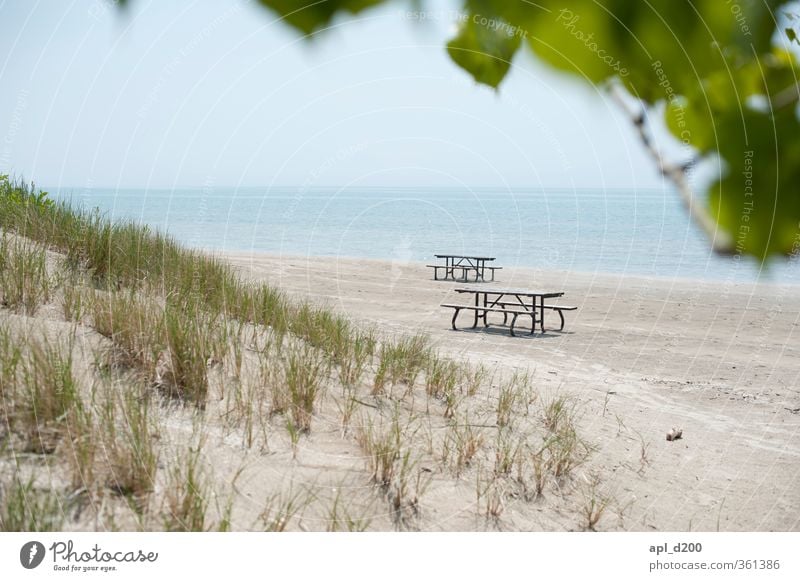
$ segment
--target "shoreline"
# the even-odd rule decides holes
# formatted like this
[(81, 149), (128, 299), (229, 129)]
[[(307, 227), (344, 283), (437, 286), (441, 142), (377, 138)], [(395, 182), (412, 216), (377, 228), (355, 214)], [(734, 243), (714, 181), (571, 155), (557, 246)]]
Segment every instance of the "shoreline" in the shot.
[[(775, 290), (800, 291), (800, 282), (772, 281), (763, 280), (753, 281), (739, 281), (728, 279), (681, 277), (673, 277), (654, 274), (628, 273), (621, 273), (609, 271), (589, 271), (541, 268), (522, 266), (505, 266), (498, 263), (497, 266), (503, 266), (503, 272), (510, 272), (522, 275), (536, 275), (556, 278), (572, 279), (583, 282), (596, 280), (605, 283), (615, 280), (626, 280), (641, 283), (670, 283), (675, 286), (697, 287), (722, 286), (734, 287), (740, 290), (747, 288), (761, 288)], [(369, 263), (379, 266), (394, 265), (425, 268), (428, 261), (399, 261), (386, 258), (373, 258), (354, 256), (300, 254), (257, 251), (224, 251), (199, 248), (197, 249), (223, 259), (230, 259), (241, 264), (249, 260), (257, 262), (261, 260), (302, 262)], [(485, 284), (492, 284), (491, 280)], [(497, 276), (503, 277), (502, 273)]]

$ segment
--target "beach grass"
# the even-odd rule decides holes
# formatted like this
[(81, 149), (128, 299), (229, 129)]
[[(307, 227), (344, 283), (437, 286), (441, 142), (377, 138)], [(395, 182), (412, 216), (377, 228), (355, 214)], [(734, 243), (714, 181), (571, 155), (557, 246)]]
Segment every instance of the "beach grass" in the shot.
[(50, 298), (53, 282), (47, 271), (45, 250), (24, 239), (12, 238), (3, 233), (0, 237), (0, 303), (3, 307), (22, 312), (27, 315), (34, 315), (40, 306)]
[(0, 531), (7, 532), (46, 532), (63, 530), (66, 519), (66, 508), (64, 499), (48, 488), (40, 488), (36, 486), (32, 478), (24, 479), (17, 470), (14, 470), (10, 481), (0, 484)]
[(285, 532), (294, 520), (302, 518), (302, 513), (315, 499), (313, 494), (305, 488), (296, 489), (291, 488), (285, 492), (276, 492), (269, 495), (264, 503), (264, 508), (259, 515), (259, 529), (265, 532)]
[(60, 441), (68, 432), (68, 418), (76, 413), (80, 415), (83, 404), (79, 394), (79, 388), (72, 369), (71, 347), (63, 348), (55, 342), (30, 338), (25, 342), (23, 349), (24, 355), (20, 361), (19, 388), (11, 397), (13, 411), (10, 416), (11, 429), (20, 436), (25, 444), (24, 450), (36, 454), (48, 454), (54, 452)]
[(288, 399), (290, 403), (290, 410), (293, 424), (303, 433), (309, 433), (311, 429), (311, 424), (314, 411), (323, 389), (323, 380), (328, 370), (326, 362), (318, 351), (306, 344), (301, 347), (294, 347), (289, 350), (284, 359), (283, 382), (288, 392)]
[(155, 445), (158, 427), (151, 417), (151, 399), (147, 392), (138, 385), (134, 385), (123, 389), (122, 393), (109, 393), (102, 407), (102, 448), (108, 470), (106, 477), (106, 486), (115, 493), (130, 499), (139, 510), (143, 510), (149, 494), (154, 490), (158, 460), (158, 451)]
[(433, 354), (430, 338), (422, 333), (411, 336), (404, 336), (391, 341), (385, 341), (381, 346), (379, 353), (379, 360), (372, 391), (373, 395), (383, 394), (387, 385), (405, 384), (408, 388), (412, 388), (418, 377), (426, 368)]
[(211, 496), (209, 488), (209, 479), (202, 463), (202, 449), (206, 439), (200, 435), (195, 442), (189, 444), (185, 450), (181, 450), (176, 461), (169, 470), (165, 496), (165, 508), (163, 512), (164, 524), (164, 529), (168, 531), (187, 532), (198, 532), (205, 531), (210, 527), (208, 511)]
[(444, 462), (450, 466), (457, 477), (461, 475), (463, 471), (470, 467), (485, 444), (485, 437), (480, 428), (472, 425), (467, 414), (461, 421), (452, 421), (443, 440), (443, 448), (442, 457)]

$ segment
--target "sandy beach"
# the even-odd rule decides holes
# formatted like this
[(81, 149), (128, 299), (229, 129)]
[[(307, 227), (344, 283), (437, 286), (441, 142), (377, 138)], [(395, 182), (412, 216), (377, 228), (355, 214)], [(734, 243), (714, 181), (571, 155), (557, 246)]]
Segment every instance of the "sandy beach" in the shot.
[[(342, 312), (385, 336), (420, 331), (429, 334), (440, 353), (456, 360), (489, 365), (500, 378), (517, 370), (530, 370), (540, 399), (563, 393), (575, 396), (581, 432), (593, 448), (589, 466), (611, 502), (600, 528), (610, 530), (800, 531), (800, 297), (797, 287), (767, 284), (749, 285), (731, 283), (544, 271), (507, 268), (498, 273), (497, 287), (564, 291), (563, 303), (579, 307), (567, 313), (565, 331), (512, 337), (500, 326), (454, 331), (450, 328), (451, 311), (438, 305), (458, 299), (453, 289), (464, 284), (436, 281), (424, 264), (375, 260), (231, 254), (226, 256), (244, 277), (266, 281), (298, 299), (307, 299)], [(447, 484), (433, 482), (424, 500), (420, 528), (427, 530), (475, 530), (475, 517), (466, 515), (464, 507), (475, 503), (475, 485), (461, 479)], [(500, 528), (511, 530), (568, 530), (575, 528), (563, 505), (553, 499), (543, 503), (509, 502)], [(666, 433), (673, 427), (683, 429), (683, 439), (667, 442)], [(549, 312), (546, 325), (558, 328), (558, 315)]]

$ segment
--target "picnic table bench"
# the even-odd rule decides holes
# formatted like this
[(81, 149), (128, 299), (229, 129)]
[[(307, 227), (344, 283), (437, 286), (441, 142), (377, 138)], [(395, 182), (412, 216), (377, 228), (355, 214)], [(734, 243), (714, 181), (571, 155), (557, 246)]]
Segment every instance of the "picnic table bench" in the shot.
[(473, 305), (465, 304), (443, 304), (442, 307), (453, 308), (454, 312), (451, 323), (453, 329), (457, 330), (456, 323), (458, 316), (462, 310), (473, 311), (473, 323), (472, 328), (476, 328), (479, 321), (483, 322), (484, 326), (489, 326), (487, 317), (489, 313), (496, 313), (503, 314), (503, 325), (508, 324), (508, 317), (512, 316), (509, 328), (511, 336), (516, 336), (514, 331), (517, 320), (520, 316), (531, 318), (531, 334), (535, 333), (537, 323), (543, 334), (545, 332), (544, 321), (544, 310), (555, 310), (559, 315), (561, 323), (559, 331), (563, 330), (565, 322), (563, 311), (578, 309), (575, 306), (544, 304), (545, 299), (562, 297), (564, 292), (545, 292), (515, 289), (483, 289), (456, 288), (455, 292), (473, 294), (475, 298)]
[[(430, 264), (425, 266), (434, 269), (434, 280), (459, 280), (466, 282), (470, 273), (475, 273), (475, 282), (485, 282), (487, 270), (491, 276), (491, 281), (495, 281), (495, 271), (502, 269), (502, 267), (492, 266), (487, 266), (486, 262), (494, 261), (495, 257), (468, 256), (462, 255), (436, 254), (435, 258), (444, 259), (444, 264)], [(440, 279), (439, 272), (443, 271), (444, 274)], [(456, 278), (456, 273), (460, 274), (460, 278)]]

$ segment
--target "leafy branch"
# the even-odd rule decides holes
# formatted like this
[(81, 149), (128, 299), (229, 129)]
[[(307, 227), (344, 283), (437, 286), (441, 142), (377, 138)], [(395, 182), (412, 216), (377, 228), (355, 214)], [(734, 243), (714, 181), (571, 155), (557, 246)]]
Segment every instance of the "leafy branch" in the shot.
[(649, 155), (662, 175), (668, 179), (675, 187), (690, 216), (712, 242), (715, 251), (722, 254), (733, 254), (734, 246), (730, 235), (720, 230), (716, 222), (697, 200), (688, 178), (688, 170), (696, 164), (697, 160), (693, 159), (687, 163), (679, 164), (667, 161), (656, 148), (646, 128), (647, 122), (646, 109), (643, 104), (641, 110), (637, 111), (628, 104), (624, 90), (619, 83), (614, 83), (610, 92), (613, 99), (628, 117), (635, 128), (645, 150)]

